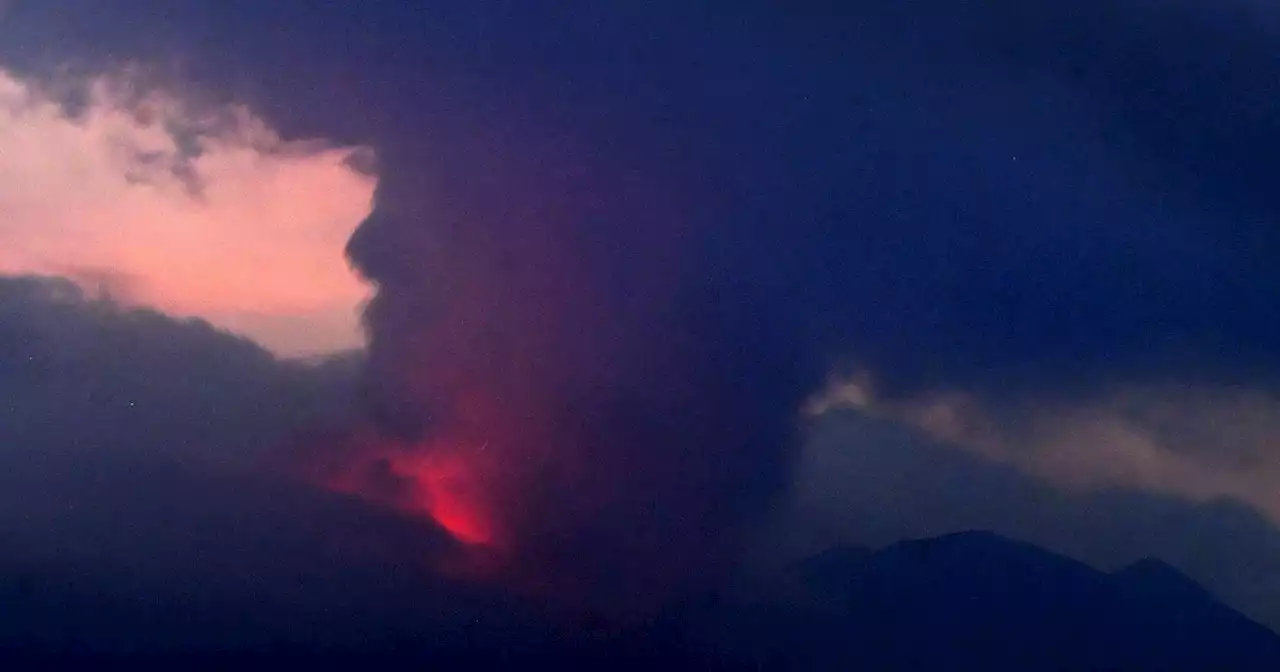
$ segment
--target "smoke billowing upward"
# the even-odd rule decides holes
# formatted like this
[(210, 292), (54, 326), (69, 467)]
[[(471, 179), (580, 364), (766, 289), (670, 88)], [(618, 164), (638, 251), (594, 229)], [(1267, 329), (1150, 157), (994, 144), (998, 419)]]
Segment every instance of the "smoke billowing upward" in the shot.
[[(906, 400), (952, 389), (1011, 405), (1093, 397), (1117, 384), (1172, 380), (1274, 386), (1276, 318), (1266, 307), (1280, 284), (1267, 257), (1230, 241), (1236, 236), (1273, 250), (1274, 233), (1254, 225), (1275, 213), (1274, 194), (1250, 186), (1271, 171), (1268, 159), (1230, 160), (1275, 130), (1248, 102), (1264, 87), (1252, 79), (1220, 83), (1197, 70), (1187, 81), (1180, 48), (1209, 63), (1237, 55), (1272, 72), (1255, 37), (1243, 34), (1174, 41), (1203, 10), (1180, 5), (1176, 15), (1145, 20), (1142, 53), (1130, 52), (1129, 17), (1150, 17), (1145, 0), (1112, 4), (1086, 3), (1062, 16), (1022, 12), (1008, 3), (867, 3), (828, 14), (818, 2), (766, 9), (747, 3), (735, 22), (712, 22), (703, 11), (577, 13), (574, 22), (513, 12), (490, 17), (460, 80), (425, 82), (402, 117), (387, 111), (376, 208), (349, 244), (349, 257), (378, 290), (366, 314), (370, 340), (368, 379), (374, 440), (353, 441), (339, 485), (430, 516), (460, 539), (502, 555), (508, 580), (614, 605), (670, 593), (724, 569), (742, 528), (786, 485), (800, 406), (840, 357), (873, 378), (878, 397)], [(1196, 90), (1221, 91), (1207, 107)]]
[[(847, 548), (792, 564), (837, 542), (873, 546), (967, 529), (992, 529), (1107, 568), (1158, 556), (1274, 627), (1280, 624), (1280, 264), (1278, 4), (1251, 0), (1085, 0), (1047, 5), (1008, 0), (643, 2), (268, 3), (137, 0), (100, 13), (49, 0), (20, 5), (0, 22), (0, 472), (0, 659), (15, 645), (71, 651), (285, 652), (333, 663), (340, 653), (475, 669), (475, 657), (539, 663), (645, 657), (739, 658), (746, 668), (877, 665), (922, 650), (953, 663), (979, 632), (1015, 632), (1023, 647), (991, 643), (1003, 660), (1073, 648), (1129, 656), (1127, 642), (1175, 660), (1165, 628), (1203, 634), (1181, 644), (1234, 655), (1238, 619), (1219, 620), (1199, 589), (1155, 566), (1155, 588), (1178, 599), (1130, 613), (1094, 590), (1118, 577), (990, 568), (1040, 554), (978, 534), (874, 554)], [(132, 59), (173, 66), (171, 96), (135, 89), (152, 75), (71, 76)], [(298, 354), (368, 335), (367, 348), (331, 360), (285, 361), (223, 328)], [(1124, 615), (1081, 631), (1060, 609)], [(850, 611), (852, 583), (892, 597)], [(1021, 585), (1049, 602), (1009, 609)], [(369, 297), (361, 335), (352, 309)], [(68, 276), (3, 278), (3, 270)]]
[(814, 383), (747, 308), (698, 258), (699, 244), (674, 192), (617, 164), (579, 165), (563, 147), (473, 135), (434, 147), (427, 154), (448, 171), (432, 174), (387, 161), (375, 212), (351, 241), (349, 255), (379, 291), (365, 313), (371, 341), (368, 380), (378, 439), (353, 442), (345, 486), (428, 514), (460, 540), (499, 553), (508, 581), (572, 602), (623, 608), (651, 603), (727, 568), (740, 525), (784, 486), (791, 437), (801, 399)]

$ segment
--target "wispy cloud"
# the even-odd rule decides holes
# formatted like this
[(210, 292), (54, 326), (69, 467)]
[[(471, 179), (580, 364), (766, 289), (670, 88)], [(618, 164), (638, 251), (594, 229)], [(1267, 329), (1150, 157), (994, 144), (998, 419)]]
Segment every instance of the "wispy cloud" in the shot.
[(1280, 525), (1280, 462), (1273, 449), (1280, 444), (1280, 399), (1267, 390), (1223, 385), (1174, 383), (1119, 383), (1084, 398), (997, 400), (963, 390), (936, 391), (906, 399), (889, 399), (875, 393), (870, 377), (862, 376), (836, 383), (811, 403), (809, 411), (817, 415), (842, 406), (909, 424), (950, 445), (960, 446), (995, 461), (1009, 464), (1072, 492), (1129, 488), (1181, 497), (1196, 502), (1229, 499), (1245, 503)]

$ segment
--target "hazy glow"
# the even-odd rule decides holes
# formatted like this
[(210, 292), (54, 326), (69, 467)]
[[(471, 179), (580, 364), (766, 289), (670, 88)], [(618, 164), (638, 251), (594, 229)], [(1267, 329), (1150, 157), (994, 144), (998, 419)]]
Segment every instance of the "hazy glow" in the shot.
[(176, 315), (203, 318), (220, 327), (246, 335), (283, 354), (305, 354), (351, 347), (360, 343), (357, 309), (367, 291), (345, 264), (342, 250), (350, 233), (370, 211), (375, 180), (353, 167), (352, 155), (366, 150), (286, 141), (242, 106), (198, 107), (171, 93), (140, 89), (127, 74), (53, 85), (21, 79), (0, 69), (0, 247), (0, 272), (63, 275), (127, 301), (150, 305)]

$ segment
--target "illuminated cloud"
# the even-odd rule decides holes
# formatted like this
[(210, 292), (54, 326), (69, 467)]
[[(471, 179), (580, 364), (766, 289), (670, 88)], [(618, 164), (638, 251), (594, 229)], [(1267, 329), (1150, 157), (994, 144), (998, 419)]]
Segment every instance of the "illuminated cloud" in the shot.
[(309, 354), (359, 345), (358, 308), (367, 291), (344, 262), (343, 248), (350, 233), (370, 211), (375, 179), (357, 168), (365, 149), (284, 140), (246, 108), (197, 106), (172, 93), (138, 86), (138, 78), (128, 73), (71, 82), (35, 82), (0, 70), (0, 212), (0, 272), (62, 275), (119, 300), (150, 305), (178, 316), (197, 317), (254, 339), (283, 355)]
[(837, 383), (812, 402), (808, 411), (817, 415), (843, 407), (909, 424), (950, 445), (958, 446), (994, 461), (1011, 465), (1071, 492), (1086, 492), (1129, 488), (1180, 497), (1196, 503), (1227, 499), (1245, 503), (1280, 524), (1280, 460), (1273, 449), (1280, 444), (1280, 398), (1265, 390), (1222, 385), (1161, 383), (1119, 384), (1084, 399), (1014, 403), (994, 401), (965, 391), (932, 392), (904, 400), (888, 400), (876, 394), (868, 376)]

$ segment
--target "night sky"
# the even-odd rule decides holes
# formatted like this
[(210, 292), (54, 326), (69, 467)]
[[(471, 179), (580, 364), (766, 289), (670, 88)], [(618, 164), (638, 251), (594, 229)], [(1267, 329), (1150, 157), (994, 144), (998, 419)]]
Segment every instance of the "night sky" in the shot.
[(0, 7), (0, 568), (78, 566), (139, 582), (271, 594), (272, 604), (340, 604), (348, 613), (400, 618), (390, 586), (457, 580), (571, 610), (640, 614), (742, 572), (759, 572), (837, 543), (871, 544), (980, 527), (1015, 536), (1109, 569), (1152, 554), (1170, 561), (1227, 603), (1274, 628), (1280, 627), (1280, 232), (1279, 10), (1260, 0), (922, 0), (681, 2), (16, 0)]

